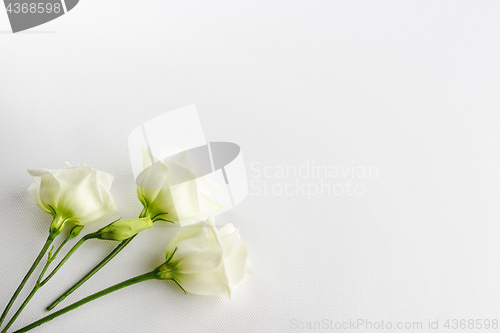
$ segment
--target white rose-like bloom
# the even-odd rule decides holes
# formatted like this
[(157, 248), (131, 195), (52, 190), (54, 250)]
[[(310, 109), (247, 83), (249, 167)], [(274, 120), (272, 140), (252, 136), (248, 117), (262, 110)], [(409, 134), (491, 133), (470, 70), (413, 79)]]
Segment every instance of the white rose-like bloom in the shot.
[(153, 221), (162, 220), (172, 222), (177, 222), (209, 214), (223, 207), (215, 201), (215, 194), (219, 187), (206, 176), (197, 177), (195, 169), (185, 151), (179, 151), (171, 157), (159, 161), (155, 159), (152, 161), (146, 149), (143, 147), (143, 156), (144, 170), (137, 180), (137, 195), (144, 208), (140, 217), (150, 217)]
[(114, 177), (106, 172), (96, 170), (86, 165), (72, 166), (66, 162), (64, 168), (58, 170), (36, 169), (29, 169), (28, 172), (32, 176), (34, 183), (27, 189), (38, 206), (44, 211), (54, 216), (54, 220), (51, 225), (50, 232), (57, 234), (61, 232), (67, 222), (71, 222), (80, 225), (85, 225), (92, 222), (106, 219), (114, 215), (118, 212), (117, 206), (110, 192), (110, 190)]
[(247, 247), (240, 238), (238, 230), (230, 223), (217, 232), (212, 216), (207, 222), (200, 222), (184, 228), (178, 233), (170, 243), (167, 250), (167, 262), (159, 267), (157, 275), (159, 279), (173, 280), (186, 292), (199, 295), (215, 295), (222, 294), (230, 298), (233, 290), (243, 279), (245, 275), (253, 273), (253, 269), (247, 258)]

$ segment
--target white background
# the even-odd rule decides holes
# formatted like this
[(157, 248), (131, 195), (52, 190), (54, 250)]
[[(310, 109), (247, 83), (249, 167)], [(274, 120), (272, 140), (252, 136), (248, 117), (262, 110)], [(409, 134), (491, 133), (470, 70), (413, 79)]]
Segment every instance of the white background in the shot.
[[(294, 322), (367, 320), (397, 322), (438, 320), (441, 326), (446, 319), (499, 319), (500, 307), (500, 204), (499, 112), (500, 100), (500, 5), (494, 1), (210, 1), (152, 1), (84, 0), (63, 17), (23, 33), (11, 34), (6, 13), (0, 9), (0, 308), (4, 307), (45, 241), (51, 218), (39, 210), (25, 191), (31, 181), (26, 168), (61, 168), (63, 161), (88, 164), (116, 175), (112, 190), (124, 218), (132, 218), (140, 212), (127, 151), (128, 132), (148, 119), (185, 105), (196, 104), (208, 140), (235, 142), (241, 146), (250, 181), (264, 181), (254, 169), (307, 165), (342, 166), (378, 166), (378, 177), (352, 180), (365, 185), (365, 195), (256, 195), (255, 188), (241, 205), (217, 218), (218, 224), (235, 223), (249, 247), (249, 257), (257, 272), (244, 280), (232, 299), (186, 295), (171, 282), (151, 281), (111, 294), (38, 328), (36, 332), (294, 332)], [(179, 226), (160, 224), (138, 236), (118, 257), (64, 302), (65, 306), (91, 293), (156, 267), (163, 259), (166, 245)], [(105, 256), (115, 245), (110, 242), (88, 241), (32, 301), (12, 328), (19, 328), (47, 314), (42, 309)], [(297, 180), (272, 177), (266, 180), (278, 188)], [(318, 183), (319, 179), (299, 179), (303, 183)]]

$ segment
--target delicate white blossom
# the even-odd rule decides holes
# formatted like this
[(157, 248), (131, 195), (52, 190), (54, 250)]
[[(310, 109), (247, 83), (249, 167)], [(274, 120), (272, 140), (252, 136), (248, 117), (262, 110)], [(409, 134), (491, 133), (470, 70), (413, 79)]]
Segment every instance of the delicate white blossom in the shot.
[(162, 220), (173, 222), (181, 221), (198, 217), (202, 217), (222, 208), (222, 206), (216, 202), (215, 197), (218, 186), (211, 181), (207, 176), (197, 176), (196, 168), (191, 164), (187, 155), (182, 150), (172, 158), (151, 161), (147, 151), (143, 152), (144, 166), (144, 170), (137, 179), (137, 195), (144, 207), (141, 216), (149, 216), (153, 221)]
[(204, 222), (200, 222), (184, 228), (175, 236), (168, 246), (166, 263), (160, 266), (157, 274), (159, 278), (173, 280), (187, 292), (200, 295), (212, 295), (221, 294), (231, 297), (232, 291), (243, 279), (246, 274), (253, 273), (253, 269), (247, 258), (247, 247), (240, 237), (239, 232), (231, 223), (217, 231), (212, 218)]
[(66, 163), (64, 168), (58, 170), (36, 169), (29, 169), (28, 172), (32, 177), (34, 182), (28, 189), (33, 199), (42, 210), (54, 216), (54, 220), (51, 226), (51, 232), (59, 233), (67, 222), (72, 222), (80, 225), (84, 225), (92, 222), (106, 219), (116, 214), (118, 209), (112, 196), (110, 190), (113, 180), (113, 176), (105, 172), (96, 170), (86, 165), (72, 166)]

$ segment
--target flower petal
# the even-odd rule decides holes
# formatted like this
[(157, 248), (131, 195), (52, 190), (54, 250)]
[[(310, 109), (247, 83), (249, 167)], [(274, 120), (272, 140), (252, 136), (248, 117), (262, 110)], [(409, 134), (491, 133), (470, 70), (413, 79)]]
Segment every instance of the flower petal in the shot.
[[(143, 147), (143, 161), (146, 167), (137, 180), (138, 187), (137, 192), (140, 201), (146, 209), (146, 214), (155, 220), (159, 216), (170, 221), (180, 221), (187, 220), (207, 214), (222, 208), (223, 207), (213, 200), (215, 193), (218, 189), (217, 185), (212, 183), (207, 176), (196, 177), (196, 169), (189, 157), (186, 151), (166, 157), (161, 162), (153, 157)], [(150, 166), (152, 158), (155, 162)], [(172, 151), (171, 146), (169, 151)]]
[(247, 257), (248, 253), (247, 246), (241, 241), (239, 243), (228, 257), (224, 259), (227, 269), (230, 275), (231, 282), (235, 285), (238, 285), (243, 279), (245, 275), (245, 270), (247, 263)]
[(30, 174), (36, 184), (37, 183), (39, 186), (41, 182), (41, 177), (45, 174), (50, 173), (53, 171), (46, 169), (27, 169), (28, 173)]
[(199, 273), (190, 273), (186, 274), (182, 273), (176, 273), (174, 279), (189, 293), (200, 295), (212, 295), (221, 294), (228, 295), (227, 286), (227, 280), (222, 266), (220, 266), (210, 271), (206, 271)]
[(46, 207), (42, 202), (40, 198), (40, 194), (39, 192), (40, 188), (39, 184), (33, 182), (27, 190), (30, 194), (35, 202), (41, 209), (47, 213), (51, 214), (53, 213), (48, 206)]
[(206, 251), (202, 251), (195, 254), (187, 255), (181, 258), (175, 258), (177, 253), (174, 255), (174, 259), (169, 263), (169, 266), (184, 273), (192, 273), (208, 271), (212, 270), (221, 265), (223, 258), (223, 254), (222, 250), (219, 246), (209, 247)]
[(105, 191), (109, 192), (111, 188), (112, 184), (114, 180), (114, 176), (108, 173), (101, 171), (97, 171), (96, 174), (96, 181), (104, 187)]
[(57, 209), (59, 196), (60, 196), (61, 186), (59, 182), (52, 173), (48, 173), (41, 176), (40, 188), (39, 192), (40, 200), (45, 207), (50, 207), (55, 210)]
[(91, 181), (91, 177), (87, 176), (80, 185), (74, 188), (67, 188), (63, 196), (60, 201), (60, 205), (69, 211), (71, 216), (77, 219), (88, 215), (103, 209), (103, 201), (101, 192), (99, 190), (99, 185)]
[[(80, 211), (81, 215), (77, 215), (78, 211), (73, 211), (74, 215), (74, 222), (83, 225), (93, 222), (97, 221), (101, 221), (112, 217), (118, 212), (118, 208), (113, 198), (110, 193), (106, 191), (102, 185), (98, 185), (98, 187), (101, 187), (101, 191), (100, 195), (102, 196), (100, 206), (96, 209), (97, 205), (93, 207), (95, 210), (84, 211)], [(88, 203), (93, 202), (90, 196), (86, 199), (81, 199)], [(90, 204), (87, 208), (91, 207)]]
[(183, 228), (172, 240), (168, 246), (167, 253), (171, 253), (175, 249), (175, 254), (172, 260), (177, 260), (185, 257), (189, 255), (194, 255), (207, 250), (210, 242), (208, 230), (202, 222), (190, 226), (189, 228)]
[(226, 225), (219, 230), (219, 235), (221, 238), (234, 232), (236, 229), (232, 223), (230, 223)]
[[(220, 230), (225, 232), (226, 233), (221, 235), (221, 232), (219, 232), (219, 235), (221, 239), (223, 245), (224, 251), (224, 258), (226, 258), (233, 253), (234, 250), (242, 243), (243, 243), (239, 235), (239, 231), (235, 229), (230, 227), (225, 230)], [(232, 232), (227, 234), (226, 231), (233, 229), (234, 229)]]

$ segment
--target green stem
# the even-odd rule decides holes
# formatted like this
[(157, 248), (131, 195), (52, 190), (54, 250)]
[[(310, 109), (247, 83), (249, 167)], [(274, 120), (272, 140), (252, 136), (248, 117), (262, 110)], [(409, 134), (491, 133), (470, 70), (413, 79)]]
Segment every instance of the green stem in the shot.
[(14, 302), (26, 283), (37, 266), (45, 254), (57, 235), (56, 233), (51, 233), (48, 238), (45, 244), (29, 270), (20, 284), (12, 297), (6, 307), (0, 318), (0, 325), (1, 325), (8, 313)]
[(14, 332), (15, 333), (19, 333), (28, 331), (59, 316), (91, 301), (115, 291), (134, 284), (148, 280), (157, 278), (156, 271), (158, 270), (154, 270), (154, 271), (138, 276), (122, 282), (89, 296), (62, 309), (57, 311), (52, 314), (45, 317), (37, 321)]
[(103, 267), (111, 260), (122, 250), (129, 244), (136, 235), (135, 235), (123, 241), (105, 258), (73, 286), (69, 289), (51, 304), (46, 309), (50, 311), (68, 296), (78, 288), (89, 279)]
[(7, 331), (15, 321), (31, 299), (38, 290), (40, 287), (41, 286), (37, 283), (33, 289), (11, 319), (4, 328), (1, 333), (6, 333)]
[(65, 244), (74, 236), (70, 233), (68, 236), (57, 249), (54, 255), (49, 257), (42, 271), (39, 276), (35, 286), (31, 292), (26, 298), (20, 307), (2, 331), (1, 333), (6, 333), (7, 331), (15, 321), (38, 290), (49, 281), (52, 277), (69, 258), (86, 240), (94, 237), (94, 234), (90, 234), (85, 236), (76, 244), (72, 248), (61, 261), (58, 265), (50, 274), (46, 279), (42, 281), (43, 276), (50, 265)]
[(42, 286), (46, 284), (62, 266), (71, 256), (85, 241), (94, 237), (94, 234), (88, 234), (81, 238), (71, 249), (65, 256), (52, 272), (42, 281), (40, 282), (40, 286)]
[(37, 284), (39, 284), (45, 273), (52, 262), (57, 256), (60, 251), (65, 245), (72, 237), (72, 236), (70, 233), (60, 245), (57, 249), (55, 253), (52, 256), (49, 251), (49, 256), (45, 265), (42, 271), (39, 276), (38, 281), (37, 279)]

